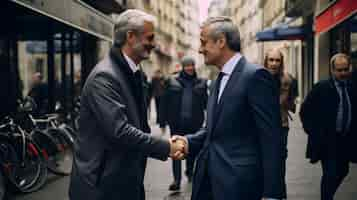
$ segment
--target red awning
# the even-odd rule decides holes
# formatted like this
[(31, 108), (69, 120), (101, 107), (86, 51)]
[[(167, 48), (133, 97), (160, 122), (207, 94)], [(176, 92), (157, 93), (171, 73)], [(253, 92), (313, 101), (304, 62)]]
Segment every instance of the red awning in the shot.
[(357, 13), (357, 1), (355, 0), (337, 0), (324, 10), (315, 17), (315, 32), (316, 34), (320, 34), (328, 31), (337, 25), (342, 22), (356, 13)]

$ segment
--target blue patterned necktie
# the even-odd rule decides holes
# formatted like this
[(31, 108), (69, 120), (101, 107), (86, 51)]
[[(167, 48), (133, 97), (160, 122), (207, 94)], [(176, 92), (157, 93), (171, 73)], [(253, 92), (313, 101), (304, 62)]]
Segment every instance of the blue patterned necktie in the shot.
[(347, 92), (347, 86), (345, 82), (340, 82), (340, 84), (342, 95), (341, 94), (342, 98), (341, 100), (342, 102), (342, 133), (346, 134), (348, 132), (349, 126), (348, 128), (349, 115), (350, 109), (349, 111), (348, 97), (349, 99)]

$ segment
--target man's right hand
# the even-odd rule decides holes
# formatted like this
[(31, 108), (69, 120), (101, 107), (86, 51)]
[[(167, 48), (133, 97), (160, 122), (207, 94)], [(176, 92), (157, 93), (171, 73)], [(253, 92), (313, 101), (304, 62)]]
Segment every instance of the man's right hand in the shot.
[(170, 153), (169, 155), (172, 159), (177, 160), (182, 160), (184, 157), (185, 156), (183, 152), (184, 152), (184, 144), (183, 144), (179, 142), (174, 141), (171, 139), (169, 139), (170, 147)]
[(182, 147), (181, 154), (175, 154), (177, 155), (171, 158), (178, 160), (176, 159), (180, 160), (184, 159), (185, 156), (189, 153), (188, 144), (187, 138), (183, 136), (175, 135), (173, 136), (172, 136), (170, 140), (172, 142), (170, 143), (175, 143), (181, 146), (179, 147)]

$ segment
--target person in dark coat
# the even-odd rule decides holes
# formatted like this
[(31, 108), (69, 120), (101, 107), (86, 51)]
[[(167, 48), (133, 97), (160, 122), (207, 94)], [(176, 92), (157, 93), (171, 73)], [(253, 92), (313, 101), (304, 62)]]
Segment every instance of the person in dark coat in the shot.
[[(289, 119), (292, 119), (289, 112), (295, 112), (296, 105), (295, 102), (297, 96), (297, 92), (293, 92), (293, 88), (298, 89), (293, 87), (295, 79), (292, 76), (292, 75), (285, 71), (284, 56), (282, 52), (278, 49), (272, 49), (267, 51), (264, 60), (264, 66), (273, 76), (277, 84), (279, 89), (280, 109), (282, 122), (281, 126), (282, 132), (284, 139), (284, 145), (286, 150), (285, 156), (286, 160), (288, 156), (288, 147), (287, 149), (288, 141), (289, 123)], [(286, 174), (286, 169), (284, 169), (284, 170)]]
[(120, 199), (145, 200), (145, 192), (143, 183), (147, 159), (149, 157), (165, 161), (170, 156), (180, 156), (183, 146), (170, 140), (150, 135), (150, 130), (147, 120), (145, 100), (143, 94), (142, 74), (138, 66), (141, 61), (148, 58), (151, 51), (154, 47), (154, 31), (153, 27), (154, 17), (138, 10), (129, 9), (122, 13), (115, 21), (115, 41), (109, 55), (94, 68), (88, 77), (82, 91), (79, 127), (79, 134), (75, 141), (74, 158), (69, 190), (69, 196), (71, 200), (116, 200)]
[(281, 122), (279, 100), (279, 92), (271, 74), (262, 66), (249, 63), (240, 52), (240, 38), (238, 29), (231, 19), (226, 17), (210, 18), (203, 24), (200, 37), (201, 41), (200, 52), (204, 57), (205, 64), (216, 66), (220, 71), (214, 86), (214, 93), (208, 98), (207, 113), (207, 122), (205, 127), (195, 134), (184, 136), (175, 135), (172, 140), (186, 144), (185, 153), (192, 154), (198, 154), (193, 179), (192, 200), (246, 200), (279, 199), (286, 198), (284, 190), (285, 184), (283, 168), (285, 163), (283, 139), (281, 132)]
[[(152, 89), (151, 84), (148, 80), (148, 78), (145, 72), (143, 71), (141, 71), (142, 76), (143, 88), (143, 93), (145, 101), (146, 106), (147, 105), (148, 112), (151, 112), (150, 111), (150, 104), (152, 96)], [(148, 113), (148, 116), (150, 116), (149, 113)]]
[(165, 90), (166, 81), (161, 70), (159, 69), (157, 70), (156, 70), (153, 77), (152, 78), (151, 84), (152, 90), (152, 95), (154, 99), (155, 103), (156, 117), (156, 122), (159, 126), (160, 127), (163, 134), (164, 134), (166, 129), (165, 130), (166, 123), (165, 125), (166, 120), (163, 116), (163, 115), (160, 109), (161, 101), (163, 95)]
[(36, 103), (36, 110), (34, 110), (34, 114), (40, 114), (47, 113), (48, 109), (48, 85), (47, 83), (43, 81), (43, 77), (41, 73), (39, 72), (37, 72), (32, 75), (32, 87), (28, 94), (28, 96), (32, 97), (33, 98), (35, 103)]
[[(181, 60), (182, 70), (178, 75), (169, 79), (162, 100), (160, 109), (168, 123), (171, 133), (180, 133), (184, 135), (197, 132), (202, 127), (205, 117), (205, 112), (208, 97), (206, 80), (197, 77), (194, 58), (189, 57), (183, 57)], [(176, 190), (180, 189), (181, 177), (181, 160), (173, 160), (173, 168), (174, 182), (170, 185), (169, 190)], [(189, 182), (191, 181), (193, 172), (194, 162), (194, 156), (191, 156), (186, 159), (186, 169), (185, 173), (188, 178)]]
[(339, 186), (347, 175), (349, 170), (349, 163), (352, 161), (356, 162), (357, 158), (356, 135), (357, 131), (356, 126), (356, 112), (354, 108), (357, 106), (355, 97), (356, 90), (352, 90), (353, 86), (351, 80), (351, 69), (349, 57), (345, 54), (339, 53), (332, 57), (330, 63), (331, 73), (332, 77), (326, 80), (323, 80), (314, 85), (314, 86), (305, 99), (301, 107), (300, 115), (304, 130), (308, 135), (308, 140), (306, 156), (310, 159), (311, 163), (316, 163), (321, 160), (322, 171), (321, 188), (321, 200), (332, 200)]

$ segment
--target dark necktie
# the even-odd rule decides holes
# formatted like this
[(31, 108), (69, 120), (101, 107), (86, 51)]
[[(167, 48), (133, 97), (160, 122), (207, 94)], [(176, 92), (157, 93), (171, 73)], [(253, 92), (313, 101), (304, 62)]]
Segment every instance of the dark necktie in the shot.
[(218, 104), (219, 95), (220, 91), (221, 82), (223, 77), (224, 77), (225, 73), (221, 72), (220, 72), (216, 80), (216, 95), (217, 93), (216, 98), (216, 104)]
[(341, 89), (342, 95), (342, 124), (342, 133), (346, 134), (349, 128), (348, 125), (349, 118), (349, 114), (350, 110), (349, 109), (348, 100), (347, 87), (345, 82), (340, 82)]
[[(218, 108), (219, 104), (218, 102), (220, 90), (221, 83), (223, 76), (224, 78), (225, 73), (221, 72), (220, 72), (216, 80), (215, 89), (215, 96), (216, 94), (215, 99), (214, 106), (213, 110), (214, 109), (213, 115), (214, 119), (215, 119), (216, 119), (218, 112)], [(217, 120), (213, 120), (215, 121)]]
[(137, 70), (134, 74), (134, 79), (136, 83), (137, 85), (137, 83), (141, 83), (141, 74), (140, 70)]
[(139, 109), (140, 115), (145, 116), (145, 107), (146, 107), (144, 99), (143, 90), (142, 74), (140, 70), (137, 70), (134, 74), (134, 82), (135, 88), (134, 90), (136, 98), (136, 101)]

